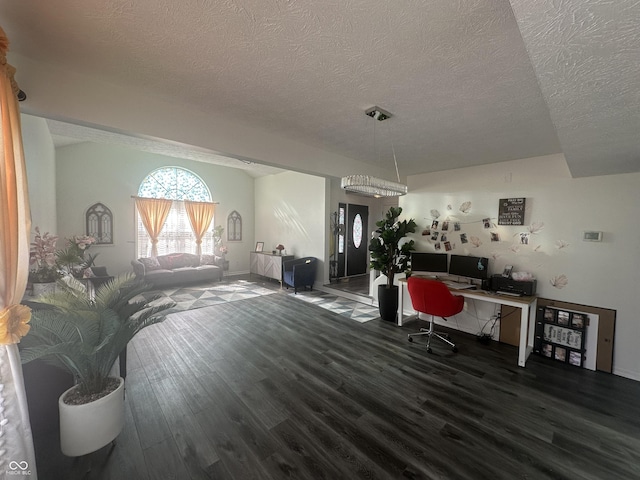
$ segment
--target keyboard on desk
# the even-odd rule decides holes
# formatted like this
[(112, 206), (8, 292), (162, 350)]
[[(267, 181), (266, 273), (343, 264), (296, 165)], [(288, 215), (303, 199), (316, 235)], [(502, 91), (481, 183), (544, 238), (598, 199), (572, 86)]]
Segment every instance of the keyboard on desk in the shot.
[(475, 285), (467, 283), (457, 282), (448, 280), (444, 280), (443, 283), (449, 287), (455, 289), (475, 289), (476, 287)]

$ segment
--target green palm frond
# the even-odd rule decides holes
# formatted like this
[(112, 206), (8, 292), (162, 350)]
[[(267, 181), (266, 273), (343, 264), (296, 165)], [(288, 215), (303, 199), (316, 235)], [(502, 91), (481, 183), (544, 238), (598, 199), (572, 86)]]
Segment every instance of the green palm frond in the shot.
[(131, 274), (116, 278), (99, 290), (93, 301), (88, 300), (85, 294), (77, 289), (72, 283), (54, 294), (40, 299), (43, 309), (34, 303), (31, 322), (31, 331), (21, 342), (21, 355), (23, 364), (41, 357), (51, 363), (64, 366), (77, 380), (81, 390), (87, 393), (98, 392), (103, 386), (116, 360), (132, 338), (143, 328), (163, 321), (165, 317), (162, 312), (176, 305), (172, 302), (150, 306), (147, 301), (131, 300), (147, 290), (150, 286), (135, 282)]

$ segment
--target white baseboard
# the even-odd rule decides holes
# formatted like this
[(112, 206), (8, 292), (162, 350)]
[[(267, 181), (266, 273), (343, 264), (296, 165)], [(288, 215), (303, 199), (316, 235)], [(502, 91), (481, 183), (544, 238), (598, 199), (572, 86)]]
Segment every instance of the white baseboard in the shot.
[(612, 374), (613, 373), (615, 375), (627, 378), (636, 381), (640, 381), (640, 372), (625, 369), (615, 368), (614, 366)]

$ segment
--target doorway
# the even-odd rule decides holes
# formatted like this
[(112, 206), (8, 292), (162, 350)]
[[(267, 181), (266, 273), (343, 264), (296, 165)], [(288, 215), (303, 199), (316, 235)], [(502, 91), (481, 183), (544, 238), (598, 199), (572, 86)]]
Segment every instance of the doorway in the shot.
[(351, 204), (347, 204), (346, 227), (346, 277), (366, 274), (369, 256), (368, 251), (368, 241), (369, 237), (368, 230), (368, 206)]

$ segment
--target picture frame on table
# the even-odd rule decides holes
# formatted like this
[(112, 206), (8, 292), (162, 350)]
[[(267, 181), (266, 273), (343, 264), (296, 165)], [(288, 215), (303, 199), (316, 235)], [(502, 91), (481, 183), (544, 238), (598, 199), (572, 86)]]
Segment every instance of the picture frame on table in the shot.
[(263, 252), (264, 244), (264, 242), (257, 242), (256, 244), (255, 251), (258, 252)]

